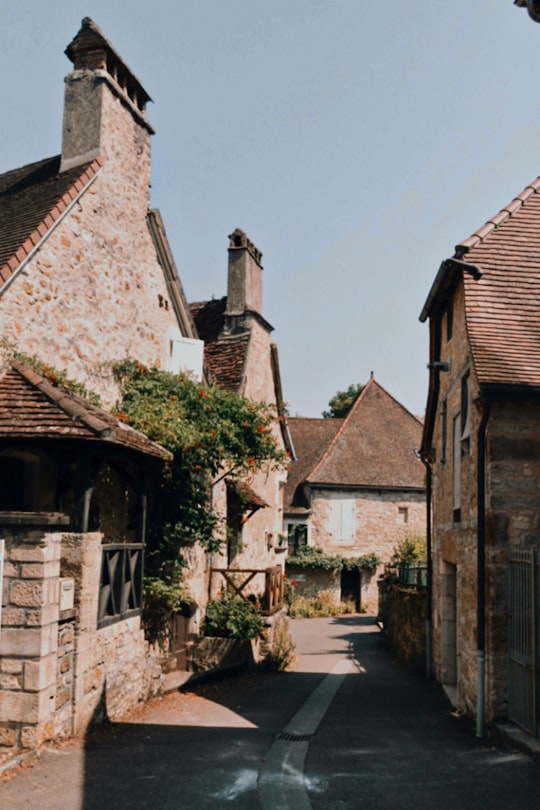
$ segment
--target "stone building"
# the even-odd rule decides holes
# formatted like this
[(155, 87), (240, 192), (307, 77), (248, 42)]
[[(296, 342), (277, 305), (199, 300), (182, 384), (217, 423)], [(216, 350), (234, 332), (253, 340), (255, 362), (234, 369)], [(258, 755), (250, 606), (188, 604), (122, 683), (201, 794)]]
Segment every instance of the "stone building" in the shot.
[(536, 733), (539, 660), (533, 623), (540, 607), (532, 586), (538, 566), (534, 549), (540, 544), (540, 320), (538, 303), (540, 294), (540, 180), (536, 180), (500, 212), (456, 248), (454, 256), (442, 262), (420, 317), (430, 324), (430, 375), (422, 453), (431, 475), (433, 572), (432, 593), (433, 667), (437, 677), (449, 690), (457, 706), (476, 715), (478, 734), (482, 733), (486, 722), (507, 716)]
[[(384, 562), (388, 562), (396, 545), (406, 538), (424, 537), (426, 526), (424, 468), (414, 452), (420, 447), (422, 424), (383, 388), (375, 379), (371, 378), (345, 419), (290, 418), (289, 423), (297, 460), (292, 463), (285, 494), (284, 525), (292, 553), (302, 544), (318, 547), (327, 554), (354, 557), (374, 553)], [(353, 599), (357, 606), (372, 612), (377, 610), (377, 572), (342, 571), (339, 579), (325, 572), (309, 573), (305, 588), (331, 588), (339, 599)]]
[(201, 377), (203, 352), (174, 265), (159, 212), (149, 210), (150, 140), (153, 132), (146, 115), (147, 92), (93, 22), (87, 18), (66, 51), (74, 69), (66, 78), (62, 154), (0, 175), (0, 534), (4, 566), (0, 636), (0, 752), (36, 747), (42, 740), (83, 730), (92, 716), (104, 713), (113, 718), (158, 689), (161, 673), (149, 653), (140, 620), (142, 560), (146, 524), (151, 517), (153, 485), (167, 453), (104, 411), (60, 387), (54, 375), (44, 378), (27, 366), (13, 363), (13, 351), (35, 357), (100, 395), (104, 409), (110, 409), (119, 394), (109, 364), (127, 357), (172, 371), (187, 369)]
[[(269, 405), (275, 412), (274, 434), (278, 447), (290, 456), (294, 453), (286, 421), (283, 417), (284, 409), (277, 346), (270, 340), (273, 328), (263, 315), (263, 278), (262, 255), (242, 230), (236, 229), (229, 238), (227, 295), (221, 299), (192, 303), (191, 310), (198, 334), (204, 342), (205, 365), (212, 380), (226, 390)], [(213, 567), (223, 569), (265, 569), (283, 565), (287, 547), (282, 538), (283, 506), (283, 489), (288, 471), (283, 467), (266, 469), (254, 473), (250, 478), (231, 484), (224, 483), (214, 488), (215, 506), (227, 517), (227, 536), (223, 554), (214, 555)], [(223, 586), (223, 578), (219, 574), (213, 578), (213, 591)], [(261, 577), (253, 581), (254, 590), (261, 589)]]

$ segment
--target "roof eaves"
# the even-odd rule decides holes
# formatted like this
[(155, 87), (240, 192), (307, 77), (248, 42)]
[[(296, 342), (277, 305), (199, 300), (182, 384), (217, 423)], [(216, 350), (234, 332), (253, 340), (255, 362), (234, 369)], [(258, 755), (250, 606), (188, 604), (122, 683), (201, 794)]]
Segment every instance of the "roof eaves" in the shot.
[(96, 180), (105, 161), (105, 157), (101, 156), (94, 159), (53, 206), (36, 227), (0, 269), (0, 297), (10, 285), (52, 232), (60, 223), (76, 204), (80, 198)]

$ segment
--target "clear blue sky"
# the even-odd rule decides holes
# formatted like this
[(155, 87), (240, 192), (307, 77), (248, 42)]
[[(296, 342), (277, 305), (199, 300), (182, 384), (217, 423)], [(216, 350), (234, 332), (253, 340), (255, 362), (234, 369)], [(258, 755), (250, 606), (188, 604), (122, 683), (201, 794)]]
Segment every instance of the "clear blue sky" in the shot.
[(414, 0), (107, 0), (20, 0), (0, 8), (0, 172), (60, 152), (64, 78), (71, 66), (63, 52), (85, 16), (91, 16), (153, 97), (148, 116), (156, 131), (153, 141), (152, 204), (161, 211), (188, 299), (198, 300), (226, 294), (227, 235), (240, 226), (264, 253), (264, 315), (273, 324), (280, 357), (284, 395), (292, 414), (319, 416), (334, 392), (368, 379), (370, 372), (414, 413), (423, 414), (427, 387), (428, 331), (417, 319), (441, 260), (453, 254), (454, 245), (474, 231), (540, 173), (540, 27), (509, 0), (459, 0), (431, 2)]

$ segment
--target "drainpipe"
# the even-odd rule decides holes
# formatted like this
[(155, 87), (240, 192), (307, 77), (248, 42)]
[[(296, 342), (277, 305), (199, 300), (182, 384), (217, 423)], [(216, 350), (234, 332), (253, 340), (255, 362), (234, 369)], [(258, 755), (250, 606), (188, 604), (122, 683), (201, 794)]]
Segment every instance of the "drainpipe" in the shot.
[(422, 459), (426, 468), (426, 554), (427, 558), (426, 585), (426, 616), (425, 623), (426, 645), (426, 676), (428, 679), (432, 677), (432, 522), (431, 518), (432, 498), (432, 470), (431, 465), (427, 459)]
[(478, 431), (477, 460), (477, 701), (476, 724), (476, 735), (479, 739), (484, 736), (485, 714), (485, 640), (486, 606), (485, 596), (486, 590), (485, 550), (486, 534), (485, 511), (486, 446), (486, 439), (487, 427), (490, 415), (490, 404), (488, 400), (485, 405)]

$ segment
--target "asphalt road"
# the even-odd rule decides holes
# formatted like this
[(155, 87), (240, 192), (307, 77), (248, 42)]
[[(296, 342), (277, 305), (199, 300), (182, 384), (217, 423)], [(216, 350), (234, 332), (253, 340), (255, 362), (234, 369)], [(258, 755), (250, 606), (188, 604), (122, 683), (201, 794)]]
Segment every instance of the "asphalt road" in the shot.
[(358, 616), (319, 620), (297, 620), (292, 624), (297, 647), (297, 662), (292, 673), (255, 673), (201, 685), (191, 692), (171, 694), (152, 702), (120, 723), (110, 723), (92, 732), (86, 739), (47, 749), (37, 764), (19, 770), (0, 783), (0, 810), (201, 810), (230, 807), (239, 810), (424, 810), (529, 810), (540, 805), (540, 764), (515, 750), (499, 750), (475, 739), (472, 727), (451, 715), (444, 697), (432, 683), (402, 671), (393, 663), (384, 637), (370, 617)]

